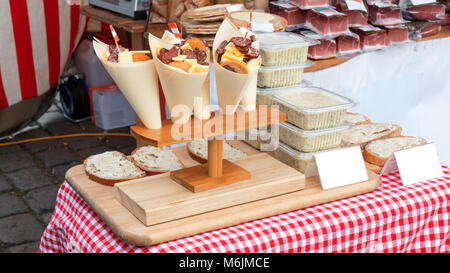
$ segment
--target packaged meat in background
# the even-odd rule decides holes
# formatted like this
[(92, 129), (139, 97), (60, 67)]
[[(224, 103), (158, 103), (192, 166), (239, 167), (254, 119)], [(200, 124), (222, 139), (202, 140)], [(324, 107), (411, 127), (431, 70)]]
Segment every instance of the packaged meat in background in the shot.
[(445, 15), (445, 18), (444, 19), (440, 21), (441, 25), (450, 25), (450, 13), (447, 12)]
[(445, 13), (446, 9), (445, 5), (439, 3), (433, 2), (435, 3), (430, 3), (418, 5), (412, 5), (407, 7), (402, 13), (405, 19), (414, 20), (441, 20), (445, 18)]
[(439, 0), (436, 2), (438, 2), (446, 6), (446, 10), (449, 11), (450, 11), (450, 0)]
[(286, 30), (290, 30), (296, 28), (298, 28), (304, 25), (306, 21), (307, 10), (301, 9), (298, 7), (287, 1), (273, 1), (269, 3), (269, 9), (270, 13), (278, 15), (286, 19), (288, 24)]
[(354, 54), (359, 53), (361, 52), (361, 48), (360, 39), (359, 35), (350, 32), (349, 34), (345, 34), (340, 36), (335, 39), (336, 40), (337, 48), (337, 56), (351, 55)]
[(307, 28), (325, 36), (334, 37), (348, 32), (348, 16), (333, 9), (329, 8), (313, 8), (315, 9), (308, 10), (306, 18), (306, 24), (305, 24)]
[(395, 45), (402, 44), (408, 42), (409, 42), (409, 34), (408, 27), (403, 24), (399, 24), (401, 25), (385, 26), (390, 45)]
[(427, 37), (437, 34), (440, 31), (441, 27), (440, 23), (436, 22), (418, 21), (413, 21), (415, 22), (410, 22), (406, 23), (407, 28), (408, 26), (409, 34), (409, 38), (413, 40), (420, 40)]
[(314, 45), (310, 45), (308, 49), (308, 58), (315, 60), (324, 59), (335, 58), (337, 55), (337, 45), (335, 39), (325, 37), (314, 32), (307, 30), (303, 30), (305, 31), (300, 31), (300, 35), (301, 34), (308, 38), (313, 39), (320, 43)]
[(295, 5), (303, 9), (309, 9), (321, 7), (328, 7), (330, 4), (330, 0), (292, 0), (291, 2)]
[(348, 17), (348, 21), (349, 27), (354, 27), (363, 26), (367, 25), (368, 21), (368, 14), (367, 9), (362, 0), (339, 0), (336, 7), (336, 10), (347, 15)]
[(401, 8), (397, 5), (386, 2), (376, 2), (372, 5), (368, 5), (369, 13), (369, 19), (372, 24), (380, 26), (402, 24), (401, 12)]
[(361, 27), (351, 28), (351, 31), (359, 35), (361, 44), (361, 49), (364, 51), (370, 51), (382, 49), (386, 48), (389, 44), (389, 42), (386, 30), (375, 27), (371, 25)]

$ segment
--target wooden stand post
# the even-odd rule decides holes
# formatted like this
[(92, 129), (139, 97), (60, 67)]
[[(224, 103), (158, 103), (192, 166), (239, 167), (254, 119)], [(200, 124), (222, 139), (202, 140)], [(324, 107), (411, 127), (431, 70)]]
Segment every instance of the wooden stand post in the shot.
[(222, 160), (223, 156), (223, 140), (214, 138), (215, 139), (209, 140), (208, 141), (208, 175), (211, 177), (218, 178), (222, 177), (223, 171), (223, 164)]

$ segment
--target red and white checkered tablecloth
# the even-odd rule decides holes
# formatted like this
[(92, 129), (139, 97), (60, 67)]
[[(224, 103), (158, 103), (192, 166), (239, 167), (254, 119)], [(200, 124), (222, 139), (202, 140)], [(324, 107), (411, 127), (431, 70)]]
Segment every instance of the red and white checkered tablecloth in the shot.
[(450, 168), (443, 165), (444, 177), (411, 185), (406, 187), (402, 185), (398, 172), (381, 176), (381, 184), (375, 191), (365, 194), (241, 224), (147, 247), (138, 247), (125, 243), (118, 237), (111, 230), (66, 181), (62, 184), (57, 197), (55, 211), (41, 239), (39, 252), (425, 252), (430, 253), (443, 252), (450, 253)]

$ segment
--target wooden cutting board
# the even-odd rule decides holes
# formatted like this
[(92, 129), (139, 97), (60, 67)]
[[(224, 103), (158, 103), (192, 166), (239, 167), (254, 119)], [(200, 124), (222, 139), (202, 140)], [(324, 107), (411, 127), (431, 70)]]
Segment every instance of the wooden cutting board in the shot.
[[(379, 180), (375, 173), (368, 170), (370, 180), (363, 182), (324, 191), (321, 188), (319, 178), (315, 177), (306, 179), (305, 188), (302, 190), (212, 211), (150, 226), (146, 226), (114, 197), (114, 188), (96, 183), (88, 179), (82, 178), (84, 172), (81, 165), (71, 168), (66, 174), (66, 180), (118, 236), (125, 242), (139, 246), (147, 246), (230, 226), (246, 222), (333, 201), (373, 191), (379, 184)], [(199, 163), (190, 159), (185, 146), (173, 148), (175, 153), (186, 167), (193, 166)], [(249, 155), (260, 153), (243, 142), (235, 143)]]

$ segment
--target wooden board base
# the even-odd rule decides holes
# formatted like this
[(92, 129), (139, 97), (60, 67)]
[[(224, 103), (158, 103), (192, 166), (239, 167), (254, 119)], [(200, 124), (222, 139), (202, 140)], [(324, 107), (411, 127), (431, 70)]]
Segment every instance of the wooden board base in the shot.
[[(209, 212), (151, 226), (146, 226), (115, 198), (113, 188), (93, 182), (88, 179), (80, 179), (80, 171), (75, 166), (66, 173), (66, 180), (117, 235), (126, 242), (138, 246), (147, 246), (201, 233), (235, 225), (249, 221), (271, 216), (337, 200), (373, 191), (379, 186), (379, 180), (375, 173), (368, 170), (369, 176), (368, 181), (324, 191), (321, 189), (319, 177), (306, 178), (305, 189), (294, 192)], [(198, 164), (189, 157), (185, 146), (174, 148), (174, 152), (187, 167)], [(241, 144), (248, 154), (258, 152), (242, 142)]]
[(223, 173), (221, 177), (212, 177), (208, 175), (208, 163), (196, 166), (175, 171), (171, 173), (170, 177), (175, 181), (187, 188), (191, 191), (195, 193), (204, 191), (223, 186), (251, 179), (251, 173), (238, 165), (231, 162), (227, 160), (223, 160)]
[[(227, 161), (236, 167), (246, 169), (250, 178), (240, 182), (197, 193), (192, 193), (183, 186), (172, 180), (169, 174), (158, 175), (128, 182), (117, 184), (114, 189), (116, 199), (143, 223), (148, 226), (224, 208), (300, 190), (304, 188), (305, 178), (303, 174), (284, 164), (267, 154), (263, 153), (258, 153), (232, 163)], [(208, 173), (206, 168), (203, 173)]]

